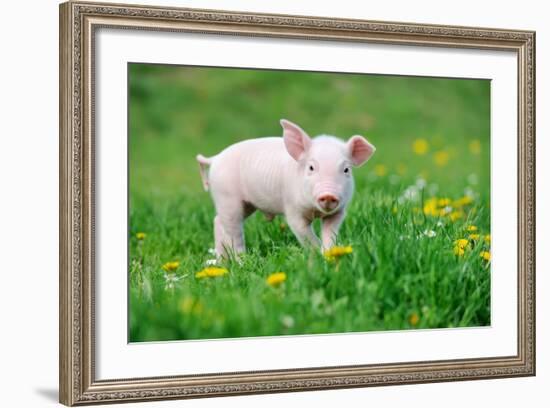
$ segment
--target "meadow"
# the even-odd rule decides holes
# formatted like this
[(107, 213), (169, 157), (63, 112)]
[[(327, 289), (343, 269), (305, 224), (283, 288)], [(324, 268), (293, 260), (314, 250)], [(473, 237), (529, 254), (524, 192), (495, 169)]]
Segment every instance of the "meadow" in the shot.
[[(483, 326), (490, 324), (490, 81), (475, 80), (252, 70), (129, 64), (129, 342), (150, 341)], [(208, 193), (203, 191), (195, 156), (199, 153), (209, 156), (242, 139), (282, 135), (279, 121), (282, 117), (297, 123), (312, 136), (324, 133), (346, 138), (360, 133), (378, 148), (372, 159), (354, 172), (356, 190), (339, 237), (340, 254), (330, 257), (301, 247), (280, 215), (269, 223), (260, 213), (253, 214), (245, 223), (247, 252), (238, 263), (231, 259), (208, 269), (206, 262), (212, 259), (214, 206)]]

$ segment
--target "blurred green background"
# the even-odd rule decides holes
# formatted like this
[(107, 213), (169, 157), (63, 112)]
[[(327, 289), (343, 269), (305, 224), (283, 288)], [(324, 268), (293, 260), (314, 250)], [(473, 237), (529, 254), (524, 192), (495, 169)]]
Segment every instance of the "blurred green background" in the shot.
[[(482, 186), (489, 183), (490, 82), (485, 80), (441, 79), (408, 77), (191, 67), (130, 64), (130, 150), (131, 192), (168, 195), (203, 191), (194, 160), (198, 151), (209, 157), (236, 141), (251, 138), (282, 135), (279, 119), (285, 118), (298, 124), (312, 136), (324, 133), (347, 138), (354, 134), (361, 134), (378, 148), (369, 166), (383, 163), (389, 173), (406, 173), (413, 177), (423, 172), (430, 181), (442, 183), (464, 183), (469, 174), (476, 173)], [(427, 155), (415, 155), (410, 147), (417, 138), (427, 139), (431, 145)], [(443, 168), (435, 164), (436, 152), (448, 152), (450, 159)], [(470, 159), (469, 144), (479, 140), (482, 154)], [(357, 178), (366, 175), (367, 170), (357, 172)]]
[[(484, 245), (471, 241), (464, 256), (453, 253), (456, 239), (467, 238), (473, 226), (483, 236), (490, 234), (490, 81), (476, 80), (325, 73), (129, 64), (130, 278), (130, 339), (134, 341), (352, 331), (483, 325), (490, 323), (490, 268), (479, 254), (490, 250), (487, 239)], [(378, 149), (367, 165), (354, 171), (356, 194), (340, 236), (343, 244), (353, 244), (354, 253), (338, 264), (338, 274), (319, 256), (303, 253), (281, 218), (270, 224), (255, 215), (246, 224), (248, 254), (242, 265), (226, 265), (229, 275), (204, 282), (193, 276), (211, 256), (213, 207), (209, 194), (203, 191), (195, 156), (199, 153), (209, 156), (242, 139), (281, 135), (280, 118), (296, 122), (312, 136), (329, 133), (345, 139), (357, 133), (364, 136)], [(267, 274), (284, 269), (288, 281), (274, 289), (265, 283)], [(167, 261), (179, 261), (178, 269), (169, 273), (161, 267)], [(465, 206), (450, 204), (466, 197), (473, 201)], [(145, 232), (146, 239), (136, 239), (137, 232)], [(331, 313), (319, 313), (319, 304)]]

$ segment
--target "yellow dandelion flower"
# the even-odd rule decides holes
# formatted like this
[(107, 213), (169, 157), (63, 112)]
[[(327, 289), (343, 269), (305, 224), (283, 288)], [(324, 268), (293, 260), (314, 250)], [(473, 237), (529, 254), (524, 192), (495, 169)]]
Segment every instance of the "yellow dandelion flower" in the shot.
[(386, 175), (387, 173), (387, 168), (385, 165), (381, 164), (378, 164), (374, 166), (374, 170), (375, 174), (379, 177), (382, 177)]
[(465, 196), (453, 202), (453, 206), (459, 208), (472, 203), (473, 202), (473, 198), (470, 196)]
[(338, 258), (344, 255), (350, 254), (353, 252), (353, 248), (350, 246), (340, 247), (342, 246), (334, 246), (324, 252), (324, 257), (329, 261), (333, 261)]
[(472, 240), (476, 241), (480, 239), (480, 234), (469, 234), (468, 238), (471, 240)]
[(401, 176), (405, 175), (407, 171), (407, 167), (403, 164), (401, 163), (399, 164), (398, 164), (396, 169), (397, 173)]
[(429, 148), (429, 145), (426, 139), (419, 138), (414, 141), (412, 147), (413, 148), (413, 152), (418, 155), (422, 155), (426, 154)]
[(269, 285), (273, 287), (279, 286), (281, 284), (286, 281), (286, 274), (283, 272), (277, 272), (272, 274), (267, 277), (266, 282)]
[(472, 140), (469, 144), (469, 149), (471, 153), (477, 155), (481, 153), (481, 144), (479, 140), (475, 139), (476, 140)]
[(467, 226), (466, 230), (469, 232), (474, 232), (478, 230), (477, 226), (473, 225), (468, 225), (470, 226)]
[(180, 305), (180, 310), (184, 313), (188, 313), (192, 311), (193, 307), (195, 302), (193, 298), (189, 297), (187, 297), (183, 299), (180, 301), (179, 307)]
[(491, 257), (491, 255), (489, 251), (482, 251), (480, 254), (480, 258), (481, 256), (484, 260), (489, 261), (490, 261)]
[(425, 201), (423, 209), (424, 214), (427, 215), (434, 216), (438, 216), (439, 214), (437, 203), (437, 198), (433, 197)]
[(138, 232), (137, 234), (136, 232), (136, 238), (139, 240), (144, 240), (146, 237), (146, 233), (142, 232)]
[(455, 245), (463, 249), (467, 247), (469, 243), (470, 242), (466, 239), (459, 239), (455, 241)]
[(415, 326), (419, 323), (420, 319), (417, 313), (412, 313), (409, 317), (409, 321), (410, 325)]
[(279, 225), (281, 231), (285, 230), (287, 227), (288, 226), (284, 223), (280, 223), (280, 227)]
[(463, 238), (455, 241), (453, 251), (455, 255), (459, 256), (463, 256), (468, 248), (469, 243), (468, 239), (463, 239)]
[(437, 205), (440, 207), (445, 207), (450, 205), (451, 204), (451, 200), (448, 198), (441, 198), (437, 200)]
[(179, 261), (173, 261), (171, 262), (166, 262), (166, 263), (162, 265), (162, 269), (169, 272), (172, 271), (176, 270), (179, 267), (180, 263)]
[(491, 236), (492, 235), (488, 234), (484, 236), (484, 241), (489, 244), (491, 243)]
[(205, 278), (209, 278), (220, 277), (225, 275), (229, 273), (228, 269), (217, 267), (208, 267), (200, 271), (195, 274), (195, 277), (199, 279)]
[(397, 214), (398, 212), (398, 208), (395, 206), (392, 207), (392, 212), (393, 214)]
[(434, 161), (436, 165), (441, 167), (446, 166), (450, 158), (449, 152), (441, 150), (443, 151), (434, 152)]
[(204, 309), (203, 305), (200, 301), (196, 301), (193, 308), (192, 312), (195, 314), (200, 314), (202, 313)]
[(463, 217), (463, 213), (459, 211), (452, 211), (448, 216), (451, 221), (454, 222)]
[(196, 315), (202, 313), (203, 309), (203, 305), (202, 304), (199, 300), (195, 299), (192, 297), (185, 297), (180, 301), (179, 306), (180, 311), (185, 314), (194, 314)]

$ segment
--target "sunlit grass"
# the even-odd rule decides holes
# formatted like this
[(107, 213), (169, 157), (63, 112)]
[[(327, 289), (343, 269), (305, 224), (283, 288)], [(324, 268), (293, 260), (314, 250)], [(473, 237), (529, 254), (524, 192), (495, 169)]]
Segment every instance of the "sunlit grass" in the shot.
[[(490, 325), (489, 94), (487, 81), (473, 81), (252, 71), (133, 66), (130, 70), (130, 216), (129, 245), (130, 341), (189, 339), (475, 326)], [(313, 134), (332, 133), (345, 137), (362, 133), (378, 148), (374, 157), (365, 167), (355, 170), (356, 190), (339, 238), (339, 248), (328, 254), (301, 248), (281, 216), (268, 223), (259, 213), (250, 217), (245, 224), (247, 252), (241, 260), (215, 264), (212, 253), (214, 209), (209, 195), (202, 190), (195, 154), (214, 154), (229, 144), (245, 138), (280, 134), (278, 119), (288, 117)]]

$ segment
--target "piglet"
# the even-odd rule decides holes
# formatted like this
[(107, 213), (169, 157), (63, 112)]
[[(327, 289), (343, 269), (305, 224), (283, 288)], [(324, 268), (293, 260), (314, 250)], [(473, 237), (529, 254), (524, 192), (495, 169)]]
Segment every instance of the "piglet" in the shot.
[[(301, 245), (317, 247), (323, 251), (333, 246), (338, 232), (354, 190), (352, 167), (362, 166), (373, 154), (376, 148), (360, 135), (353, 136), (346, 142), (332, 136), (324, 135), (311, 138), (297, 125), (282, 118), (283, 137), (268, 137), (246, 140), (233, 144), (209, 159), (199, 154), (197, 158), (204, 189), (211, 192), (216, 211), (214, 222), (215, 250), (218, 257), (245, 252), (243, 221), (256, 210), (261, 210), (269, 219), (283, 213), (289, 226)], [(321, 241), (313, 232), (312, 223), (315, 218), (322, 218)]]

